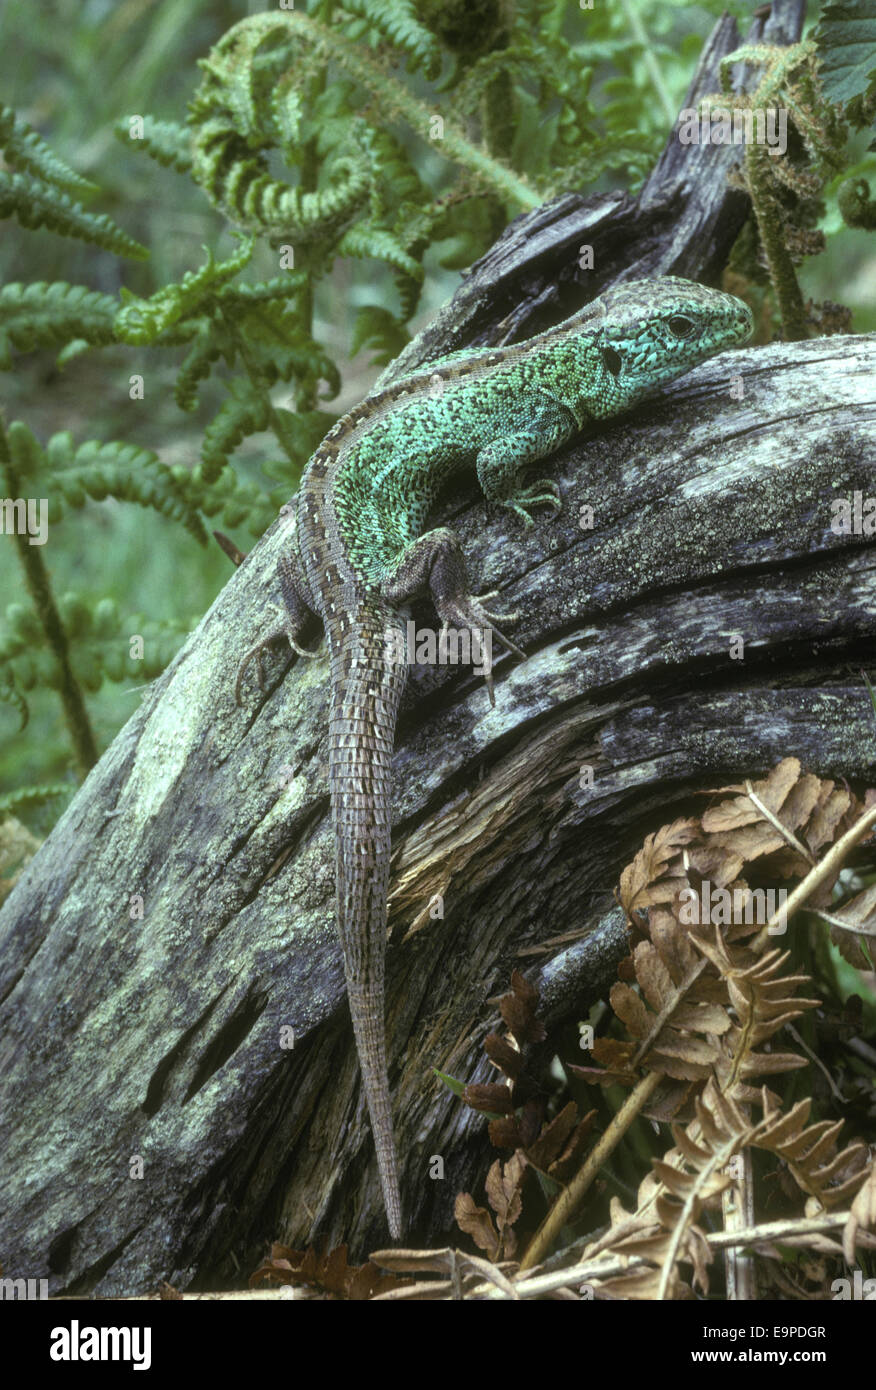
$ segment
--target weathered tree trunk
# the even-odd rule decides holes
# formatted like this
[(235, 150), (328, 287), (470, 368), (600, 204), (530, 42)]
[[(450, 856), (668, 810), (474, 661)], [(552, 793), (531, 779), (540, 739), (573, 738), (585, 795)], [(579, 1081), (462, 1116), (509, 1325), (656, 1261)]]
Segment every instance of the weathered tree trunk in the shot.
[[(691, 805), (692, 789), (763, 770), (789, 753), (820, 774), (864, 779), (876, 758), (876, 727), (857, 668), (872, 659), (876, 632), (876, 555), (866, 536), (831, 531), (833, 500), (873, 491), (876, 340), (871, 335), (752, 349), (715, 359), (636, 412), (565, 451), (555, 463), (566, 511), (527, 535), (470, 493), (452, 498), (453, 518), (481, 590), (496, 587), (523, 619), (515, 633), (529, 659), (499, 661), (495, 710), (477, 678), (450, 670), (414, 670), (398, 735), (387, 1021), (403, 1194), (417, 1236), (448, 1228), (454, 1193), (482, 1181), (488, 1159), (483, 1124), (433, 1079), (432, 1066), (471, 1081), (488, 1078), (480, 1042), (497, 1021), (491, 1004), (525, 951), (578, 929), (579, 941), (526, 956), (549, 1022), (579, 1017), (606, 990), (624, 941), (610, 891), (642, 835)], [(386, 1237), (333, 925), (333, 859), (326, 774), (327, 662), (275, 658), (264, 694), (248, 685), (242, 709), (234, 705), (234, 676), (241, 654), (269, 627), (280, 541), (275, 527), (224, 589), (189, 642), (100, 761), (0, 912), (0, 1255), (7, 1275), (50, 1278), (52, 1291), (134, 1292), (157, 1283), (227, 1280), (255, 1265), (267, 1239), (349, 1241), (358, 1255)], [(717, 273), (745, 211), (745, 198), (724, 188), (725, 150), (669, 150), (638, 200), (565, 198), (516, 223), (396, 371), (467, 342), (494, 340), (510, 309), (515, 337), (526, 336), (598, 292), (617, 275)], [(729, 21), (721, 21), (696, 86), (714, 91), (714, 63), (737, 42)], [(575, 289), (578, 246), (595, 244), (600, 275)], [(429, 1157), (444, 1156), (446, 1180), (429, 1180)], [(583, 505), (594, 507), (594, 529), (582, 528)], [(130, 916), (136, 894), (145, 901), (143, 920)], [(438, 893), (444, 917), (428, 911)]]

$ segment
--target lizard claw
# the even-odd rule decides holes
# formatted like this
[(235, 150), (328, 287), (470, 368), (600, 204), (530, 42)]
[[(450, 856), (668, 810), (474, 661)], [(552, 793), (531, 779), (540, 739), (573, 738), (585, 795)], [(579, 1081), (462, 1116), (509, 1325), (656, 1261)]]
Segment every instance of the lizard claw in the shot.
[(540, 478), (510, 498), (503, 500), (502, 504), (520, 516), (527, 531), (535, 524), (528, 510), (537, 505), (544, 504), (553, 507), (558, 514), (562, 509), (562, 503), (560, 489), (556, 482), (548, 478)]
[(311, 658), (316, 656), (317, 652), (303, 647), (299, 644), (294, 633), (285, 622), (276, 628), (247, 651), (239, 663), (235, 685), (235, 703), (241, 705), (241, 688), (246, 669), (252, 661), (255, 665), (257, 683), (260, 690), (264, 690), (264, 675), (262, 663), (262, 655), (265, 649), (278, 639), (285, 638), (294, 653), (299, 656)]
[[(440, 604), (439, 611), (443, 630), (450, 628), (489, 631), (508, 651), (525, 659), (526, 655), (496, 624), (517, 622), (519, 618), (519, 613), (498, 614), (483, 605), (499, 596), (495, 590), (480, 596), (468, 594), (446, 599)], [(492, 660), (490, 650), (485, 650), (483, 664), (484, 674), (491, 705), (495, 706), (495, 700), (492, 676)]]

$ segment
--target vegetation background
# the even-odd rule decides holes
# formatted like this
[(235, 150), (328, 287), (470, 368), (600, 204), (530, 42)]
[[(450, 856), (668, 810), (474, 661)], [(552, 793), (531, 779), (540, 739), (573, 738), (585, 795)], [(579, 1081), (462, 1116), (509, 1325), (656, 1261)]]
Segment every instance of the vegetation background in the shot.
[[(61, 280), (115, 296), (123, 286), (144, 299), (204, 264), (204, 246), (224, 260), (237, 248), (227, 221), (188, 177), (152, 161), (119, 140), (115, 128), (135, 113), (180, 123), (201, 78), (197, 63), (234, 23), (268, 6), (213, 0), (7, 0), (0, 11), (0, 85), (6, 105), (15, 109), (72, 168), (100, 187), (88, 210), (106, 214), (150, 250), (148, 260), (126, 260), (82, 241), (5, 221), (0, 246), (0, 283)], [(520, 72), (512, 79), (515, 129), (502, 158), (540, 192), (639, 187), (667, 137), (705, 39), (723, 10), (734, 12), (744, 35), (753, 5), (719, 0), (682, 7), (664, 0), (621, 0), (586, 11), (574, 0), (496, 0), (490, 4), (352, 0), (347, 4), (299, 0), (296, 8), (335, 26), (374, 53), (386, 55), (386, 25), (406, 15), (432, 27), (441, 53), (438, 77), (400, 55), (392, 71), (407, 88), (439, 110), (452, 104), (474, 48), (463, 21), (480, 12), (494, 23), (515, 24), (546, 52), (567, 53), (580, 82), (564, 92)], [(163, 462), (191, 467), (197, 464), (205, 427), (225, 397), (221, 371), (203, 385), (195, 413), (181, 413), (172, 393), (181, 353), (119, 344), (80, 354), (58, 368), (56, 348), (13, 353), (0, 381), (0, 405), (7, 421), (24, 420), (42, 443), (57, 431), (70, 430), (77, 442), (121, 440), (156, 452)], [(107, 598), (117, 607), (125, 635), (152, 624), (163, 665), (229, 578), (229, 562), (212, 541), (205, 550), (185, 528), (159, 513), (110, 498), (87, 502), (54, 528), (43, 554), (56, 595), (74, 593), (89, 610)], [(461, 270), (487, 248), (518, 207), (463, 198), (456, 215), (433, 223), (420, 254), (424, 278), (413, 305), (389, 263), (336, 254), (313, 284), (311, 332), (340, 370), (340, 391), (321, 408), (339, 415), (368, 391), (386, 360), (428, 320), (459, 284)], [(78, 780), (57, 693), (38, 684), (26, 693), (30, 720), (22, 730), (15, 705), (0, 703), (0, 795), (44, 783), (76, 787)], [(840, 175), (827, 185), (821, 221), (828, 249), (807, 259), (798, 272), (805, 297), (842, 302), (853, 311), (853, 331), (876, 330), (876, 253), (871, 235), (844, 226), (835, 201)], [(99, 678), (86, 697), (98, 747), (105, 748), (138, 704), (144, 680)], [(448, 159), (400, 120), (392, 132), (423, 185), (438, 199), (454, 185), (455, 171)], [(262, 432), (245, 439), (232, 462), (238, 476), (256, 485), (277, 508), (276, 478), (265, 477), (261, 463), (277, 454), (276, 442)], [(0, 611), (28, 602), (13, 541), (0, 539)], [(67, 803), (61, 794), (16, 804), (16, 813), (37, 835), (44, 835)], [(873, 176), (876, 166), (865, 131), (851, 137), (849, 173)], [(260, 280), (277, 274), (277, 253), (262, 238), (249, 269)], [(356, 313), (370, 305), (388, 310), (380, 332), (364, 333)], [(145, 400), (129, 399), (130, 373), (143, 372), (148, 383)], [(243, 526), (231, 534), (243, 550), (254, 542)], [(465, 126), (470, 139), (484, 138), (474, 114)], [(274, 395), (288, 402), (291, 388), (281, 380)], [(369, 10), (380, 14), (384, 32), (368, 23)], [(810, 3), (809, 28), (818, 21), (820, 7)], [(586, 129), (574, 129), (586, 102)]]

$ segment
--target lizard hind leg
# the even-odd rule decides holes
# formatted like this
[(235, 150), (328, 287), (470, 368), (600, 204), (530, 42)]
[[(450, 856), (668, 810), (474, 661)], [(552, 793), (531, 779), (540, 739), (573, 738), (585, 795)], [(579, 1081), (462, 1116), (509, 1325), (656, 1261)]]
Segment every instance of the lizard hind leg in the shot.
[(429, 589), (445, 635), (449, 629), (475, 631), (481, 634), (484, 652), (483, 669), (491, 704), (495, 704), (490, 647), (483, 640), (483, 634), (489, 632), (491, 641), (493, 636), (509, 651), (525, 659), (525, 654), (496, 624), (513, 624), (520, 616), (516, 613), (499, 613), (487, 606), (498, 598), (497, 590), (478, 596), (471, 593), (465, 558), (458, 539), (449, 528), (436, 528), (415, 540), (406, 548), (391, 575), (381, 583), (381, 595), (394, 606), (403, 605), (422, 592)]
[(272, 605), (280, 620), (277, 626), (244, 654), (240, 662), (235, 683), (235, 699), (237, 704), (241, 704), (241, 686), (247, 668), (252, 661), (255, 665), (257, 682), (260, 690), (264, 685), (262, 662), (264, 650), (280, 638), (285, 638), (294, 652), (301, 657), (314, 657), (316, 653), (300, 645), (299, 638), (311, 619), (312, 612), (304, 596), (304, 585), (297, 564), (289, 557), (282, 557), (278, 563), (278, 574), (284, 606)]

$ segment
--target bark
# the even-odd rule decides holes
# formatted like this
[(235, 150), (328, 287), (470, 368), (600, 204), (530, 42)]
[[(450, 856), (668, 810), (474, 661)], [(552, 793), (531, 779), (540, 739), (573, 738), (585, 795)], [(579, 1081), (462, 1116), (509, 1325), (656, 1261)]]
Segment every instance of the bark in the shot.
[[(435, 520), (458, 529), (479, 591), (495, 587), (522, 618), (515, 635), (529, 656), (498, 661), (495, 710), (479, 680), (463, 669), (413, 668), (397, 740), (386, 1020), (405, 1210), (417, 1238), (448, 1231), (455, 1193), (480, 1190), (491, 1157), (482, 1119), (463, 1109), (431, 1073), (433, 1066), (468, 1081), (494, 1079), (481, 1048), (515, 963), (539, 984), (548, 1023), (574, 1022), (608, 989), (624, 940), (611, 889), (645, 833), (700, 804), (696, 789), (762, 772), (790, 753), (818, 774), (866, 779), (876, 756), (876, 725), (858, 669), (872, 659), (876, 620), (876, 563), (871, 536), (833, 532), (831, 502), (873, 489), (876, 337), (841, 337), (723, 355), (555, 460), (566, 509), (527, 535), (470, 491), (448, 498)], [(272, 657), (264, 693), (247, 684), (242, 708), (233, 699), (238, 659), (270, 627), (281, 541), (275, 526), (225, 587), (191, 639), (102, 758), (0, 912), (0, 1237), (5, 1275), (50, 1278), (50, 1292), (134, 1293), (158, 1284), (221, 1286), (256, 1267), (267, 1240), (349, 1242), (356, 1257), (387, 1240), (334, 930), (333, 863), (326, 766), (327, 661)], [(614, 248), (629, 277), (675, 271), (697, 278), (718, 271), (746, 208), (724, 185), (722, 149), (694, 169), (669, 152), (639, 199), (564, 199), (514, 225), (398, 370), (467, 342), (496, 340), (501, 319), (517, 338), (574, 309), (575, 255), (582, 238)], [(597, 253), (598, 280), (576, 283), (580, 303), (615, 276)], [(711, 64), (737, 40), (724, 20), (709, 51)], [(433, 1155), (445, 1159), (444, 1181), (429, 1177)], [(697, 78), (701, 92), (717, 86), (707, 65)], [(434, 625), (426, 606), (413, 621)]]

